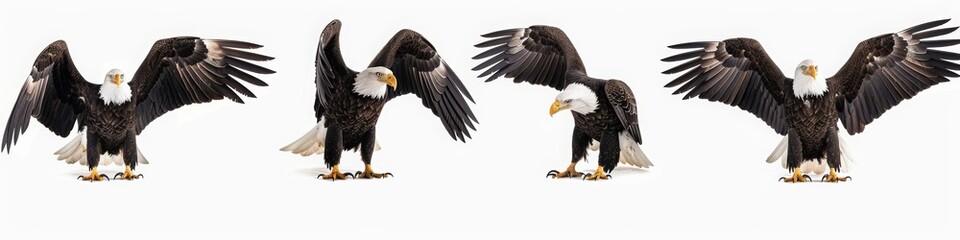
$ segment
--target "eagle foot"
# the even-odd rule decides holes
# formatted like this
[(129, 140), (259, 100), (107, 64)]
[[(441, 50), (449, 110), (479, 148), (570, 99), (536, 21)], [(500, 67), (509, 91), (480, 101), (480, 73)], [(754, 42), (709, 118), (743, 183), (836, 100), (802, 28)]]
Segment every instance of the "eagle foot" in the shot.
[(340, 180), (347, 180), (349, 176), (350, 179), (354, 179), (357, 177), (352, 173), (348, 173), (332, 172), (329, 174), (322, 174), (318, 175), (317, 179), (329, 180), (333, 181)]
[(350, 178), (354, 179), (357, 177), (352, 173), (341, 173), (339, 170), (338, 165), (334, 165), (330, 174), (321, 174), (317, 176), (318, 179), (329, 180), (333, 181), (340, 180), (347, 180), (349, 176)]
[(133, 180), (140, 179), (144, 177), (142, 174), (135, 174), (130, 167), (131, 166), (127, 166), (124, 172), (120, 173), (117, 173), (113, 178), (113, 180), (119, 180), (117, 179), (124, 180)]
[(355, 175), (357, 177), (355, 178), (366, 179), (378, 179), (382, 178), (393, 177), (393, 174), (388, 172), (384, 173), (375, 173), (371, 171), (357, 171)]
[(812, 178), (808, 175), (802, 174), (802, 172), (800, 168), (795, 168), (791, 177), (782, 177), (777, 181), (782, 181), (786, 183), (793, 183), (808, 182), (812, 182)]
[(105, 174), (98, 174), (97, 169), (93, 168), (90, 173), (89, 175), (83, 176), (85, 175), (78, 176), (78, 180), (95, 182), (93, 181), (104, 181), (104, 180), (108, 181), (111, 179)]
[(105, 180), (108, 181), (111, 179), (105, 174), (100, 174), (98, 175), (90, 175), (84, 176), (82, 175), (77, 178), (79, 180), (86, 181), (90, 181), (92, 182), (97, 181), (101, 181)]
[(842, 177), (839, 176), (835, 170), (831, 168), (830, 173), (822, 177), (821, 182), (828, 182), (837, 183), (841, 182), (852, 181), (852, 177), (848, 176)]
[(561, 172), (557, 170), (553, 170), (549, 171), (546, 177), (551, 177), (555, 179), (562, 178), (579, 178), (587, 174), (575, 171), (568, 170)]
[(113, 180), (133, 180), (140, 179), (144, 177), (142, 174), (134, 174), (131, 172), (129, 173), (125, 172), (123, 173), (117, 173), (113, 178)]
[(571, 163), (565, 171), (561, 172), (557, 170), (551, 170), (547, 173), (546, 177), (551, 177), (555, 179), (564, 178), (579, 178), (587, 174), (582, 173), (575, 170), (575, 163)]
[(370, 164), (365, 164), (365, 170), (363, 171), (357, 171), (355, 175), (357, 177), (355, 178), (366, 179), (380, 179), (382, 178), (393, 177), (393, 174), (388, 172), (384, 173), (375, 173), (375, 172)]
[(592, 173), (587, 173), (587, 174), (583, 176), (583, 180), (588, 180), (595, 181), (612, 179), (613, 177), (612, 175), (608, 174), (604, 171), (602, 166), (599, 166), (596, 172), (591, 174)]

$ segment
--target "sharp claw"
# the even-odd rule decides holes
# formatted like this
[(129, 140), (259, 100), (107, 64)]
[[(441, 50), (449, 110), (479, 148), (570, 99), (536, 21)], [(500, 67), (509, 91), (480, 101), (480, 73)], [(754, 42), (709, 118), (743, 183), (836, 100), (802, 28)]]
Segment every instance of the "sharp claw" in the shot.
[(144, 177), (143, 174), (138, 174), (137, 176), (136, 174), (136, 179), (139, 179)]
[(828, 177), (828, 175), (824, 175), (821, 179), (821, 182), (827, 181), (826, 180)]
[(803, 178), (806, 179), (808, 180), (806, 181), (812, 182), (812, 178), (808, 175), (803, 175)]
[(852, 181), (852, 177), (848, 176), (847, 176), (843, 178), (845, 179), (843, 180), (847, 181), (850, 180), (848, 181)]
[(116, 180), (119, 176), (123, 175), (123, 173), (117, 173), (113, 178), (113, 180)]
[(388, 172), (389, 173), (385, 173), (384, 172), (383, 177), (386, 178), (386, 176), (394, 177), (394, 176), (393, 174)]
[(319, 174), (317, 177), (317, 179), (319, 179), (323, 177), (325, 175), (323, 174)]
[[(347, 176), (348, 176), (354, 179), (356, 179), (356, 175), (352, 174), (353, 173), (346, 173), (342, 175)], [(357, 175), (359, 175), (359, 171), (358, 173)]]
[(787, 180), (786, 179), (786, 177), (780, 177), (782, 178), (778, 179), (778, 182), (783, 181)]
[(612, 175), (608, 174), (607, 173), (607, 178), (610, 179), (614, 178), (613, 177)]
[(100, 174), (99, 177), (101, 177), (107, 180), (108, 181), (110, 181), (109, 175), (108, 177), (106, 174)]
[(83, 180), (81, 179), (85, 176), (80, 175), (82, 176), (78, 176), (78, 178), (76, 179), (81, 180)]

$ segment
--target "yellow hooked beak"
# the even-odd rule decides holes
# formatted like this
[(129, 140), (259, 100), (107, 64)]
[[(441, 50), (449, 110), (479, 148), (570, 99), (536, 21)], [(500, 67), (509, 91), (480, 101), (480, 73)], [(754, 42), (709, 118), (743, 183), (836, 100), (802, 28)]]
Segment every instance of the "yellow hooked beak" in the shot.
[(381, 77), (380, 81), (385, 83), (389, 86), (393, 88), (393, 90), (396, 90), (397, 86), (397, 80), (393, 74), (391, 73), (389, 73)]
[(550, 110), (550, 115), (551, 117), (556, 113), (567, 108), (569, 106), (557, 100), (555, 100), (555, 102), (551, 105)]
[(119, 74), (115, 74), (114, 77), (113, 81), (115, 85), (116, 84), (119, 87), (122, 81), (121, 78)]
[(804, 74), (812, 77), (815, 79), (816, 79), (817, 73), (817, 66), (813, 65), (809, 66), (803, 72)]

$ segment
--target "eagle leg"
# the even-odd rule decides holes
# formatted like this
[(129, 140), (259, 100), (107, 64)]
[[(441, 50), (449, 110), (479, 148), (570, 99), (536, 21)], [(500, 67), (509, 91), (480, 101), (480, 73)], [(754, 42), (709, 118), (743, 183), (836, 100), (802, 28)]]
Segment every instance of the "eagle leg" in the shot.
[(129, 165), (127, 165), (124, 172), (116, 174), (113, 179), (114, 180), (120, 179), (121, 180), (134, 180), (143, 178), (143, 174), (136, 174), (134, 173)]
[(77, 180), (88, 181), (92, 181), (90, 182), (97, 181), (101, 181), (105, 180), (109, 181), (111, 179), (105, 174), (99, 174), (96, 167), (92, 167), (91, 170), (90, 174), (85, 176), (84, 175), (78, 176)]
[(797, 167), (799, 168), (794, 168), (792, 176), (788, 178), (786, 177), (782, 177), (777, 181), (782, 181), (786, 183), (791, 183), (808, 182), (812, 182), (812, 178), (808, 175), (802, 174), (801, 168)]
[(565, 171), (561, 172), (557, 170), (553, 170), (549, 171), (546, 177), (551, 177), (551, 176), (556, 179), (559, 178), (578, 178), (585, 175), (584, 173), (578, 172), (575, 169), (576, 163), (571, 163)]
[(365, 170), (361, 172), (362, 171), (357, 171), (355, 175), (357, 177), (355, 178), (368, 179), (378, 179), (382, 178), (393, 177), (393, 174), (388, 172), (382, 173), (375, 173), (370, 164), (366, 164), (365, 166)]
[(613, 177), (605, 172), (603, 168), (603, 166), (598, 166), (598, 167), (595, 173), (591, 174), (589, 173), (583, 176), (583, 180), (590, 180), (594, 181), (612, 179)]
[(355, 178), (356, 178), (354, 174), (350, 173), (341, 173), (339, 170), (339, 165), (333, 165), (331, 173), (327, 174), (321, 174), (316, 178), (321, 179), (334, 181), (339, 180), (345, 180), (349, 179), (346, 177)]
[(837, 183), (841, 182), (852, 181), (852, 177), (848, 176), (842, 177), (839, 176), (836, 171), (832, 168), (831, 167), (829, 175), (824, 175), (821, 180), (823, 182), (830, 182)]

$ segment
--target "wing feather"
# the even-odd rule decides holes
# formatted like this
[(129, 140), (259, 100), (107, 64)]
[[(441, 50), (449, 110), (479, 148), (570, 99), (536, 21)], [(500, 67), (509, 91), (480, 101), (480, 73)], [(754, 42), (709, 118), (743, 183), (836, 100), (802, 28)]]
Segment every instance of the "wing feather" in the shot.
[(391, 69), (397, 78), (397, 89), (387, 91), (387, 98), (391, 99), (411, 93), (420, 98), (423, 106), (431, 110), (433, 114), (440, 118), (442, 124), (449, 135), (456, 140), (466, 141), (466, 138), (471, 138), (469, 131), (476, 129), (474, 123), (478, 123), (477, 119), (466, 100), (474, 101), (472, 97), (457, 75), (452, 71), (447, 63), (442, 59), (433, 45), (422, 36), (414, 31), (405, 29), (400, 31), (388, 42), (371, 63), (370, 67), (383, 66)]
[(474, 60), (487, 59), (472, 69), (476, 71), (488, 68), (477, 77), (483, 78), (487, 76), (487, 82), (501, 77), (514, 78), (515, 83), (526, 82), (532, 84), (549, 86), (560, 91), (568, 84), (564, 77), (568, 71), (577, 71), (585, 74), (585, 69), (578, 53), (564, 32), (558, 28), (538, 25), (525, 28), (503, 30), (482, 35), (486, 38), (495, 38), (474, 46), (479, 48), (492, 47), (473, 57)]
[(958, 27), (932, 29), (947, 23), (950, 19), (945, 19), (921, 24), (896, 33), (886, 34), (865, 40), (859, 44), (849, 59), (834, 76), (828, 78), (831, 89), (837, 89), (842, 102), (838, 103), (839, 119), (850, 135), (862, 132), (866, 125), (878, 118), (884, 113), (904, 100), (911, 98), (923, 90), (940, 83), (948, 81), (947, 77), (959, 77), (955, 70), (960, 70), (960, 65), (954, 61), (960, 60), (960, 54), (934, 48), (948, 47), (960, 44), (960, 39), (948, 39), (934, 40), (929, 38), (941, 36), (954, 32)]
[(783, 102), (785, 77), (776, 66), (757, 41), (745, 38), (737, 38), (712, 42), (706, 41), (684, 43), (668, 46), (673, 49), (694, 49), (661, 59), (665, 62), (683, 62), (666, 70), (662, 74), (673, 74), (687, 71), (666, 84), (666, 88), (678, 87), (672, 94), (685, 94), (683, 100), (696, 97), (735, 106), (752, 113), (781, 135), (787, 132)]
[(82, 130), (84, 124), (79, 117), (85, 110), (83, 99), (96, 85), (89, 83), (80, 75), (73, 62), (65, 42), (61, 40), (51, 43), (38, 55), (26, 80), (20, 91), (15, 104), (6, 124), (0, 151), (9, 150), (19, 140), (19, 136), (25, 132), (29, 125), (31, 117), (35, 118), (43, 125), (58, 136), (67, 137), (76, 123), (80, 123), (78, 130)]
[(239, 103), (244, 103), (237, 92), (248, 97), (256, 96), (236, 79), (258, 86), (268, 86), (265, 82), (245, 71), (249, 71), (260, 74), (273, 74), (273, 71), (243, 60), (262, 61), (272, 60), (271, 57), (236, 49), (236, 48), (251, 49), (259, 48), (261, 45), (233, 40), (214, 40), (191, 37), (178, 37), (158, 40), (154, 45), (141, 65), (130, 84), (134, 91), (134, 97), (137, 101), (136, 112), (136, 129), (138, 134), (152, 121), (165, 113), (186, 105), (210, 102), (226, 98)]

